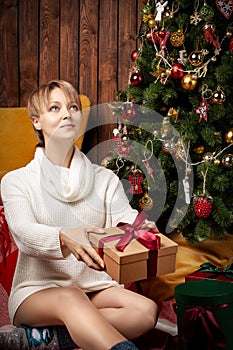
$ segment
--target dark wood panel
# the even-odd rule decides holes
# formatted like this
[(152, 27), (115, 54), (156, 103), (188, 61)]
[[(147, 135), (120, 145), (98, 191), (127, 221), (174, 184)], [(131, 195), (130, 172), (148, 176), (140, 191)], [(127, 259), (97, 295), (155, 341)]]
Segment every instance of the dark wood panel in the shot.
[(89, 96), (92, 106), (98, 103), (97, 97), (98, 73), (98, 18), (99, 14), (98, 9), (98, 1), (88, 0), (81, 0), (80, 5), (80, 48), (79, 67), (80, 71), (79, 78), (79, 84), (80, 92)]
[[(43, 0), (40, 4), (40, 15), (41, 13), (40, 22), (40, 61), (39, 82), (43, 83), (50, 80), (59, 78), (59, 1), (49, 0)], [(70, 20), (72, 23), (72, 16), (70, 12)]]
[(131, 63), (130, 56), (132, 51), (136, 49), (136, 43), (137, 21), (137, 9), (135, 6), (135, 0), (129, 0), (127, 1), (123, 0), (119, 0), (119, 27), (118, 44), (119, 48), (118, 53), (118, 90), (125, 89), (127, 86), (129, 78), (129, 72)]
[(60, 0), (60, 57), (60, 78), (71, 82), (78, 90), (79, 86), (79, 71), (78, 67), (79, 59), (79, 0)]
[(19, 75), (18, 64), (18, 31), (17, 33), (18, 15), (17, 0), (2, 0), (0, 3), (0, 46), (1, 58), (0, 81), (0, 107), (11, 107), (19, 104), (19, 88), (18, 79)]
[(99, 30), (99, 79), (98, 96), (99, 94), (98, 102), (102, 103), (110, 102), (116, 99), (115, 98), (117, 89), (117, 52), (118, 42), (117, 31), (118, 11), (118, 2), (115, 0), (110, 1), (108, 0), (101, 0), (100, 3)]
[(39, 34), (39, 24), (38, 26), (39, 18), (39, 0), (30, 1), (26, 0), (20, 0), (19, 3), (19, 58), (20, 80), (20, 106), (27, 106), (28, 96), (33, 89), (37, 87), (38, 83), (38, 77), (39, 67), (38, 56)]

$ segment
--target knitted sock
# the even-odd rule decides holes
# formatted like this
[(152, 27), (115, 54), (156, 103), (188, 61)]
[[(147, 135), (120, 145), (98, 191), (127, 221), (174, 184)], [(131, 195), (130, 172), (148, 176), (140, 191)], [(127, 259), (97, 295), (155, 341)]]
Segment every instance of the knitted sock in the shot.
[(131, 341), (127, 341), (127, 340), (114, 345), (110, 350), (139, 350)]
[(30, 350), (27, 337), (24, 329), (15, 327), (15, 328), (9, 330), (3, 329), (0, 333), (0, 349), (3, 350)]
[(24, 330), (26, 334), (28, 344), (28, 348), (24, 348), (27, 349), (34, 349), (41, 350), (43, 349), (58, 350), (59, 348), (56, 329), (53, 327), (31, 327), (24, 325), (22, 325), (18, 328)]

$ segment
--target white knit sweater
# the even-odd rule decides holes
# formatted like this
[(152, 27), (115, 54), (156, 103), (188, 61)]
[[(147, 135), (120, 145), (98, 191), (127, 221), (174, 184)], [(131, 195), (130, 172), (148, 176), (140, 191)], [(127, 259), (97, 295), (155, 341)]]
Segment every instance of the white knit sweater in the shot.
[(35, 157), (27, 166), (11, 172), (5, 175), (1, 183), (1, 192), (7, 221), (19, 250), (18, 259), (9, 300), (9, 311), (11, 320), (13, 321), (16, 310), (25, 298), (37, 291), (51, 287), (74, 285), (81, 287), (85, 292), (100, 290), (113, 285), (119, 285), (109, 277), (105, 272), (92, 269), (82, 262), (78, 261), (72, 254), (64, 258), (61, 251), (59, 233), (61, 227), (76, 227), (86, 224), (96, 225), (100, 227), (108, 227), (115, 226), (120, 221), (132, 223), (137, 215), (136, 211), (131, 208), (118, 177), (111, 171), (105, 168), (91, 163), (83, 153), (76, 149), (69, 169), (53, 165), (44, 154), (43, 149), (38, 148), (35, 153)]

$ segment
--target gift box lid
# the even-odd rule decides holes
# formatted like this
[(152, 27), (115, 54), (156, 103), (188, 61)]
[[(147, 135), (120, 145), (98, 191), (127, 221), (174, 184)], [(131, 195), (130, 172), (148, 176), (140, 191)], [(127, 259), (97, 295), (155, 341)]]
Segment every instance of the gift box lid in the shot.
[(158, 256), (168, 255), (176, 253), (178, 249), (178, 244), (166, 236), (160, 233), (156, 234), (160, 237), (160, 248), (158, 251)]
[[(135, 261), (143, 260), (147, 260), (149, 257), (149, 253), (148, 249), (136, 240), (132, 239), (126, 247), (123, 252), (116, 250), (115, 246), (119, 239), (117, 240), (113, 240), (104, 244), (104, 254), (106, 254), (119, 264), (131, 263)], [(116, 227), (112, 228), (105, 229), (106, 235), (103, 235), (91, 233), (89, 235), (89, 239), (92, 244), (95, 248), (98, 248), (100, 239), (105, 236), (109, 236), (119, 234), (123, 234), (124, 231)]]
[(205, 280), (201, 280), (183, 283), (175, 287), (175, 297), (177, 304), (181, 303), (181, 304), (189, 306), (197, 305), (202, 306), (207, 306), (227, 304), (233, 302), (233, 284), (228, 282), (216, 280), (211, 280), (207, 279)]

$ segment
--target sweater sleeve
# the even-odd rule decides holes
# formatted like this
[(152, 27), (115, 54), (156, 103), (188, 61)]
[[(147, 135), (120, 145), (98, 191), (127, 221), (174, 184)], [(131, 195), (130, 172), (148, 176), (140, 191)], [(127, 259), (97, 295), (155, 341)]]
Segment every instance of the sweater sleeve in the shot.
[(26, 187), (21, 176), (19, 181), (18, 172), (13, 171), (4, 176), (1, 182), (1, 192), (6, 220), (17, 246), (21, 252), (30, 256), (46, 259), (64, 259), (61, 250), (59, 232), (61, 227), (55, 227), (38, 223), (36, 219), (29, 199), (29, 195), (26, 194)]

